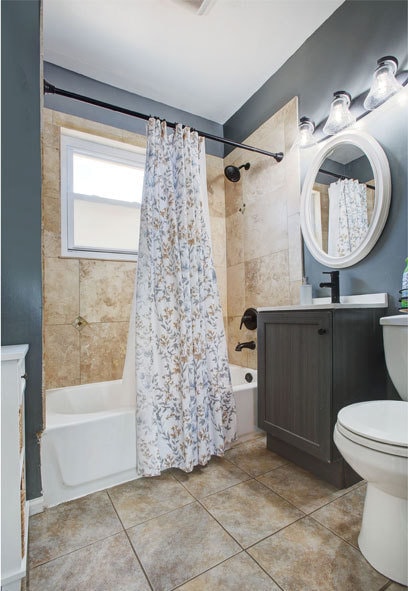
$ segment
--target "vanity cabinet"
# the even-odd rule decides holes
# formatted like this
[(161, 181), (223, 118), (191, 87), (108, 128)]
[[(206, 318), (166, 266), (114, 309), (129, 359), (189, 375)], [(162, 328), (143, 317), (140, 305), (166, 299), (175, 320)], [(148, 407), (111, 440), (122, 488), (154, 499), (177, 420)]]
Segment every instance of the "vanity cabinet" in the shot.
[(25, 370), (25, 357), (28, 350), (28, 345), (1, 346), (2, 359), (1, 368), (1, 591), (20, 591), (21, 585), (21, 579), (25, 577), (26, 573), (28, 527), (28, 503), (26, 499), (25, 472), (25, 447), (24, 398), (26, 377)]
[(267, 447), (340, 488), (350, 485), (360, 479), (344, 461), (333, 442), (333, 431), (339, 409), (349, 404), (362, 401), (386, 398), (386, 371), (383, 350), (382, 333), (379, 321), (385, 310), (372, 308), (338, 309), (314, 309), (258, 312), (258, 417), (259, 427), (267, 432)]

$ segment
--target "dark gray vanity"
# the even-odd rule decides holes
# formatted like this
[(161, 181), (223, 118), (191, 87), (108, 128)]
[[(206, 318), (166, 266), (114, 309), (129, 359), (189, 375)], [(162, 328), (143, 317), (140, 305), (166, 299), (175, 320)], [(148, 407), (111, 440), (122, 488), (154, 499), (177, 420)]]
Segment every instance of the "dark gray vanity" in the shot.
[(258, 308), (258, 426), (267, 432), (267, 448), (277, 453), (340, 488), (349, 486), (360, 479), (343, 460), (333, 442), (333, 430), (339, 409), (349, 404), (362, 401), (386, 398), (386, 371), (383, 351), (382, 334), (379, 319), (386, 314), (384, 306), (355, 307), (351, 304), (325, 304), (306, 307), (296, 306), (285, 308)]

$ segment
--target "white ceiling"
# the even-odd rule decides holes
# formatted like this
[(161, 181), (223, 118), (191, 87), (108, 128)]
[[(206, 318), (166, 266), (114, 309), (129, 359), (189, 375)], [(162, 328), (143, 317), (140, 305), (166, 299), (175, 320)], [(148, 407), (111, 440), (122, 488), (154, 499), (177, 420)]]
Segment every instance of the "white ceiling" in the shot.
[[(222, 124), (241, 107), (262, 85), (345, 0), (43, 0), (44, 48), (45, 60), (100, 81), (215, 121)], [(196, 12), (201, 7), (203, 14)]]

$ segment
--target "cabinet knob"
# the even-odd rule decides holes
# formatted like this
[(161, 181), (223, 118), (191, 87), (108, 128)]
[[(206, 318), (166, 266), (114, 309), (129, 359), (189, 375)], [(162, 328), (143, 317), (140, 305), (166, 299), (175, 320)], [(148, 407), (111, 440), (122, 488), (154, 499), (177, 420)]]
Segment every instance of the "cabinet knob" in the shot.
[(323, 335), (327, 333), (327, 330), (323, 328), (319, 328), (318, 330), (318, 334), (321, 335)]
[(26, 380), (28, 378), (28, 374), (26, 372), (25, 374), (20, 377), (24, 379)]

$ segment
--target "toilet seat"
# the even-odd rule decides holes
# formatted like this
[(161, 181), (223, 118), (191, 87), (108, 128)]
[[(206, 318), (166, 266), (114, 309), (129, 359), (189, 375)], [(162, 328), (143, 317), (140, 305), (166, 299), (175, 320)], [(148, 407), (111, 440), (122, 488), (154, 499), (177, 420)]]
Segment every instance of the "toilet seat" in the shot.
[(380, 400), (382, 401), (372, 401), (353, 404), (342, 409), (338, 414), (336, 427), (343, 436), (358, 444), (387, 454), (399, 456), (408, 457), (408, 403), (404, 401)]

